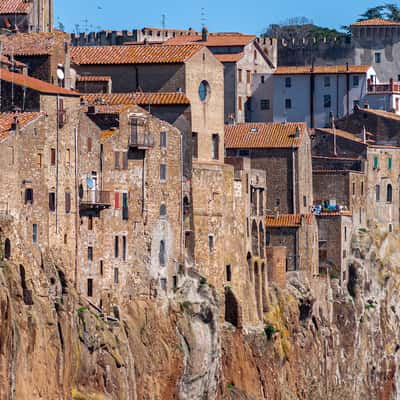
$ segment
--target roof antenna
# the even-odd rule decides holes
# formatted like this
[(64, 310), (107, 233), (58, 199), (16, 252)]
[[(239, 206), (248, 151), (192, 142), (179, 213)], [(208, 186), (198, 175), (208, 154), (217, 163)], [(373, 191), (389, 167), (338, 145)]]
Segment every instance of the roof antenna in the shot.
[(203, 6), (201, 9), (201, 24), (202, 28), (205, 28), (206, 24), (206, 20), (205, 9)]
[(161, 25), (162, 23), (162, 29), (165, 29), (166, 27), (166, 14), (162, 14)]

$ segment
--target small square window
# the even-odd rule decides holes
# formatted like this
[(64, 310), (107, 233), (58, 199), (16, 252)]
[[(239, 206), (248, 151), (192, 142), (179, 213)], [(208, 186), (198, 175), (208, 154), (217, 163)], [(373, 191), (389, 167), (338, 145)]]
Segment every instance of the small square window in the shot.
[(324, 95), (324, 108), (330, 108), (331, 106), (331, 95)]
[(270, 100), (268, 99), (262, 99), (260, 102), (260, 106), (261, 110), (269, 110), (270, 108)]
[(285, 108), (287, 109), (291, 109), (292, 107), (292, 103), (291, 99), (285, 99)]
[(354, 87), (358, 87), (359, 85), (359, 76), (353, 76), (353, 85)]
[(290, 88), (292, 85), (291, 77), (286, 77), (285, 80), (285, 86), (286, 88)]
[(326, 87), (330, 87), (331, 85), (331, 81), (329, 76), (325, 76), (324, 79), (324, 86)]
[(33, 189), (31, 188), (27, 188), (25, 191), (25, 204), (33, 204)]
[(377, 52), (374, 54), (375, 62), (376, 63), (381, 63), (381, 53)]
[(265, 76), (263, 75), (262, 74), (260, 80), (261, 78), (261, 83), (264, 84), (265, 82)]

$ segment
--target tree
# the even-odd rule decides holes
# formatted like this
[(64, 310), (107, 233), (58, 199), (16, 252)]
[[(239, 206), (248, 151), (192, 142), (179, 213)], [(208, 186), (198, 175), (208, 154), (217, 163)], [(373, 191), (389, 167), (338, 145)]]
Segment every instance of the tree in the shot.
[(363, 14), (361, 14), (359, 19), (358, 20), (358, 21), (362, 21), (372, 19), (379, 19), (384, 18), (384, 13), (385, 7), (383, 4), (382, 6), (378, 6), (367, 9)]
[(395, 4), (391, 3), (387, 3), (387, 4), (370, 8), (365, 11), (360, 17), (357, 21), (362, 21), (372, 19), (386, 19), (394, 21), (400, 21), (400, 8)]
[(386, 4), (385, 6), (386, 10), (387, 10), (385, 14), (386, 18), (395, 21), (400, 21), (400, 9), (397, 5), (393, 4)]

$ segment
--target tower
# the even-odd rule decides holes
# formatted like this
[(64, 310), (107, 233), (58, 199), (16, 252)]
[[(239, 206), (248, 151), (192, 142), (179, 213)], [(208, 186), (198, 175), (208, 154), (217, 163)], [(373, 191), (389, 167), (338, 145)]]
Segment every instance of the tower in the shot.
[(53, 29), (53, 0), (24, 0), (32, 3), (31, 15), (30, 22), (30, 31), (35, 32), (51, 32)]

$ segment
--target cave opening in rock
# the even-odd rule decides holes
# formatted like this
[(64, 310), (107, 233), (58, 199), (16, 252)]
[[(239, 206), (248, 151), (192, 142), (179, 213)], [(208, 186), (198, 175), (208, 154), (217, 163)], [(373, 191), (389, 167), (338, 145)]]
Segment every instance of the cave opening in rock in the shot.
[(226, 287), (225, 290), (225, 321), (226, 321), (237, 327), (239, 326), (239, 306), (236, 298), (234, 294), (230, 288)]

